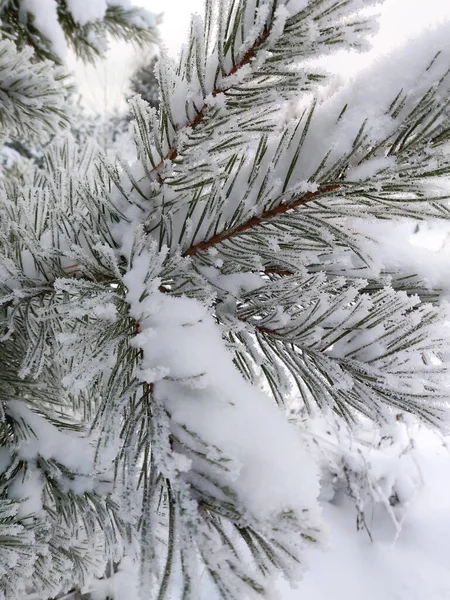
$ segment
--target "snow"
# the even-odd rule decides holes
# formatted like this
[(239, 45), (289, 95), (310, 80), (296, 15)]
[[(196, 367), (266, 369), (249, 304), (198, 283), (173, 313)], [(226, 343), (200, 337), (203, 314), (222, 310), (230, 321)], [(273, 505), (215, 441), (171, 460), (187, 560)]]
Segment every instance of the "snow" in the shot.
[(270, 44), (274, 43), (282, 36), (287, 19), (292, 15), (290, 14), (295, 14), (295, 12), (290, 13), (289, 9), (292, 3), (286, 6), (282, 4), (278, 6), (275, 12), (274, 24), (273, 25), (268, 40)]
[(323, 513), (325, 522), (330, 525), (330, 546), (327, 552), (311, 552), (309, 556), (309, 570), (296, 591), (291, 591), (284, 583), (280, 584), (283, 600), (298, 600), (302, 598), (313, 598), (317, 600), (436, 600), (450, 600), (450, 565), (448, 558), (450, 551), (450, 453), (437, 436), (423, 428), (416, 438), (416, 448), (415, 455), (423, 480), (421, 488), (408, 507), (400, 535), (394, 543), (395, 531), (388, 521), (380, 517), (372, 529), (376, 537), (373, 544), (363, 531), (356, 532), (354, 510), (347, 503), (335, 504), (324, 503)]
[(117, 308), (113, 303), (109, 302), (102, 305), (98, 305), (94, 307), (93, 311), (94, 315), (100, 318), (108, 321), (115, 322), (117, 317)]
[[(441, 290), (443, 298), (450, 299), (450, 266), (449, 262), (450, 244), (450, 229), (447, 223), (435, 223), (421, 224), (419, 231), (416, 231), (416, 224), (406, 219), (396, 221), (382, 222), (371, 219), (357, 219), (352, 224), (356, 230), (361, 232), (377, 242), (375, 255), (376, 263), (372, 269), (376, 270), (382, 267), (389, 272), (397, 272), (404, 275), (415, 274), (425, 288)], [(369, 240), (366, 245), (372, 246)]]
[(121, 560), (116, 573), (109, 578), (95, 581), (92, 585), (89, 590), (92, 600), (105, 600), (105, 598), (112, 598), (115, 600), (140, 600), (138, 585), (138, 572), (136, 566), (130, 558), (126, 556)]
[[(244, 379), (233, 363), (233, 354), (219, 323), (224, 304), (240, 299), (242, 304), (249, 301), (249, 294), (264, 284), (258, 274), (226, 271), (232, 262), (219, 255), (213, 257), (214, 267), (199, 268), (194, 275), (204, 275), (206, 292), (198, 298), (170, 295), (161, 286), (160, 273), (176, 281), (179, 274), (176, 270), (182, 263), (183, 276), (192, 274), (190, 259), (172, 256), (162, 244), (152, 246), (148, 239), (139, 247), (135, 230), (144, 217), (130, 193), (129, 223), (117, 226), (121, 264), (128, 260), (129, 268), (122, 280), (126, 288), (126, 297), (120, 296), (123, 287), (117, 283), (117, 305), (108, 279), (105, 292), (82, 298), (82, 285), (90, 286), (86, 280), (70, 279), (79, 269), (70, 270), (64, 260), (68, 278), (51, 281), (58, 300), (64, 291), (67, 303), (56, 307), (59, 320), (55, 341), (65, 348), (68, 368), (61, 381), (69, 387), (70, 377), (77, 378), (80, 365), (85, 388), (94, 381), (93, 391), (101, 395), (101, 380), (94, 379), (94, 375), (118, 364), (118, 381), (122, 364), (112, 350), (96, 352), (99, 339), (89, 335), (88, 328), (105, 327), (122, 317), (127, 327), (123, 345), (128, 344), (132, 331), (131, 356), (140, 362), (135, 370), (133, 359), (125, 381), (136, 379), (143, 385), (142, 405), (150, 399), (151, 426), (145, 433), (151, 447), (151, 476), (155, 467), (167, 484), (169, 509), (175, 512), (177, 542), (181, 545), (188, 539), (191, 547), (210, 551), (211, 557), (203, 555), (204, 566), (219, 568), (232, 553), (226, 546), (205, 542), (208, 524), (201, 514), (206, 498), (218, 503), (231, 498), (235, 524), (253, 527), (278, 543), (277, 535), (304, 550), (300, 532), (321, 541), (324, 526), (317, 500), (322, 479), (322, 510), (332, 530), (329, 554), (311, 552), (311, 570), (295, 592), (285, 589), (283, 581), (271, 586), (270, 597), (293, 598), (299, 597), (349, 599), (349, 582), (357, 599), (388, 598), (395, 600), (444, 599), (449, 597), (450, 580), (448, 563), (450, 528), (448, 516), (449, 496), (446, 483), (436, 505), (433, 471), (448, 469), (449, 461), (441, 446), (423, 432), (408, 441), (398, 456), (383, 449), (383, 439), (390, 436), (388, 425), (379, 440), (372, 430), (363, 440), (343, 435), (329, 456), (321, 450), (329, 432), (323, 432), (316, 448), (309, 438), (308, 426), (296, 428), (264, 392)], [(422, 319), (425, 324), (433, 309), (411, 310), (418, 299), (409, 300), (404, 293), (384, 292), (371, 298), (381, 306), (379, 315), (370, 314), (368, 300), (355, 309), (358, 319), (365, 318), (364, 328), (359, 320), (346, 319), (345, 312), (353, 311), (358, 288), (344, 290), (340, 305), (334, 304), (319, 283), (308, 292), (300, 288), (291, 307), (273, 283), (272, 323), (278, 332), (295, 321), (288, 312), (292, 306), (303, 304), (305, 329), (300, 356), (317, 347), (324, 352), (321, 358), (340, 357), (363, 363), (380, 361), (374, 378), (389, 391), (389, 383), (397, 381), (411, 392), (427, 392), (426, 367), (418, 365), (428, 347), (440, 349), (433, 328), (423, 329), (427, 334), (413, 342), (415, 353), (411, 361), (404, 355), (393, 359), (397, 372), (385, 368), (382, 355), (402, 344), (408, 346)], [(372, 140), (381, 139), (399, 124), (384, 112), (401, 76), (414, 91), (408, 102), (413, 105), (445, 63), (444, 56), (439, 58), (426, 76), (420, 77), (426, 63), (422, 53), (431, 40), (426, 35), (413, 59), (404, 53), (394, 70), (394, 77), (386, 78), (383, 66), (361, 77), (346, 91), (337, 93), (323, 103), (315, 120), (317, 134), (305, 146), (314, 160), (322, 158), (313, 144), (329, 145), (330, 136), (321, 135), (340, 110), (346, 95), (350, 94), (354, 103), (335, 127), (334, 159), (349, 149), (360, 124), (357, 118), (371, 116)], [(23, 478), (17, 477), (9, 488), (10, 497), (21, 501), (19, 514), (41, 516), (43, 482), (37, 466), (39, 457), (55, 460), (74, 471), (75, 479), (66, 486), (78, 493), (94, 489), (94, 478), (84, 477), (94, 470), (94, 453), (90, 440), (72, 432), (65, 432), (33, 412), (23, 402), (9, 402), (7, 413), (29, 427), (35, 435), (26, 436), (17, 449), (17, 457), (28, 464)], [(184, 111), (187, 100), (209, 98), (204, 89), (199, 92), (195, 77), (192, 87), (161, 58), (162, 85), (171, 105), (175, 126), (190, 121)], [(130, 599), (138, 596), (138, 576), (132, 561), (125, 558), (112, 579), (94, 584), (94, 599), (107, 596)], [(325, 378), (335, 390), (353, 392), (354, 380), (331, 361), (320, 382), (319, 395), (325, 396)], [(133, 409), (127, 395), (119, 391), (115, 397), (108, 388), (103, 406), (119, 430), (122, 416)], [(360, 181), (373, 177), (380, 169), (395, 169), (395, 160), (377, 157), (348, 171), (347, 178)], [(279, 7), (273, 38), (279, 36), (290, 11), (305, 5), (299, 0)], [(250, 244), (250, 252), (243, 252), (242, 261), (247, 260), (246, 270), (255, 262), (258, 271), (265, 269), (259, 246)], [(307, 191), (310, 173), (305, 164), (303, 172), (292, 178), (291, 194)], [(208, 165), (208, 149), (202, 148), (194, 158), (199, 162), (203, 159), (214, 177), (222, 174), (211, 152)], [(277, 179), (275, 171), (268, 171), (274, 177), (265, 202), (279, 198), (283, 177)], [(147, 566), (144, 555), (143, 576), (139, 584), (143, 589), (155, 576), (154, 564)], [(238, 71), (227, 83), (244, 80), (259, 63), (255, 62)], [(129, 170), (132, 181), (146, 178), (145, 165), (137, 164)], [(268, 247), (283, 257), (283, 235), (269, 240)], [(264, 319), (264, 293), (260, 292), (253, 321)], [(249, 169), (242, 167), (239, 195), (231, 200), (241, 200)], [(147, 534), (146, 511), (151, 512), (154, 504), (143, 504), (142, 537)], [(89, 19), (103, 11), (106, 5), (101, 2), (90, 6)], [(163, 207), (176, 206), (178, 192), (173, 189), (163, 198), (174, 202)], [(249, 214), (257, 212), (256, 200), (248, 194)], [(148, 177), (142, 188), (152, 192), (157, 184)], [(81, 339), (85, 344), (87, 358), (72, 355), (82, 346)], [(385, 410), (382, 417), (394, 421), (402, 417)], [(44, 250), (51, 250), (51, 240), (48, 234), (41, 245)], [(70, 253), (83, 259), (83, 248), (77, 246)], [(285, 216), (286, 230), (294, 222), (295, 214)], [(356, 515), (359, 525), (362, 514), (365, 527), (357, 533), (355, 526)], [(8, 456), (1, 456), (0, 470), (8, 468)], [(133, 460), (137, 463), (149, 459), (136, 451)], [(319, 348), (319, 342), (331, 334), (337, 337)], [(370, 404), (370, 394), (360, 393), (361, 403)], [(258, 28), (249, 28), (247, 40), (258, 35)], [(38, 330), (44, 314), (40, 312), (33, 323)], [(442, 29), (438, 43), (444, 44), (448, 29)], [(445, 266), (439, 264), (439, 279), (445, 279)], [(131, 454), (135, 437), (124, 442)], [(160, 532), (152, 530), (146, 539), (155, 540)], [(65, 316), (74, 331), (63, 330)], [(370, 4), (362, 0), (351, 3), (353, 7)], [(373, 102), (374, 91), (379, 91), (380, 103)], [(76, 319), (86, 322), (86, 328), (74, 325)], [(330, 233), (325, 240), (334, 245), (335, 237)], [(317, 301), (317, 305), (309, 304), (308, 293)], [(68, 255), (65, 241), (58, 249)], [(81, 6), (72, 0), (71, 6), (76, 12)], [(107, 245), (98, 256), (108, 257)], [(36, 10), (35, 0), (27, 0), (29, 6)], [(121, 276), (116, 263), (115, 273), (118, 283)], [(239, 321), (240, 315), (234, 310), (229, 313)], [(296, 577), (298, 573), (286, 568), (286, 573)], [(211, 600), (211, 595), (203, 589), (205, 600)], [(398, 316), (400, 330), (393, 326)], [(113, 438), (116, 431), (104, 429)], [(440, 316), (444, 322), (446, 312), (442, 309)], [(313, 323), (307, 332), (307, 318)], [(100, 203), (106, 214), (108, 205)], [(131, 460), (124, 470), (133, 468)], [(144, 126), (144, 141), (149, 129)], [(400, 436), (394, 443), (403, 444)], [(89, 243), (89, 260), (93, 253)], [(320, 326), (315, 328), (312, 316)], [(197, 216), (193, 213), (192, 228)], [(33, 252), (28, 250), (29, 263)], [(55, 4), (45, 0), (50, 8)], [(316, 123), (326, 113), (322, 123)], [(392, 264), (400, 258), (390, 258)], [(142, 555), (147, 550), (142, 543)], [(344, 332), (338, 336), (340, 326)]]
[(158, 23), (159, 19), (155, 14), (142, 8), (138, 8), (129, 0), (106, 0), (107, 6), (120, 7), (126, 10), (133, 10), (129, 17), (129, 21), (135, 26), (140, 28), (155, 27)]
[(20, 503), (17, 514), (19, 518), (24, 518), (32, 516), (37, 517), (41, 517), (45, 516), (42, 501), (42, 496), (44, 483), (41, 473), (34, 463), (29, 463), (27, 467), (26, 471), (22, 476), (18, 476), (11, 484), (8, 489), (8, 497), (15, 500), (20, 500)]
[(395, 157), (378, 157), (365, 161), (356, 167), (350, 168), (347, 173), (347, 181), (365, 181), (375, 176), (376, 174), (385, 169), (390, 169), (394, 168), (396, 162)]
[[(392, 135), (405, 117), (440, 79), (444, 77), (439, 93), (444, 98), (450, 86), (449, 78), (444, 78), (447, 71), (450, 49), (448, 42), (450, 22), (445, 22), (440, 25), (423, 31), (414, 42), (378, 57), (369, 65), (352, 79), (349, 84), (334, 93), (316, 109), (313, 124), (308, 134), (299, 163), (295, 172), (297, 178), (307, 179), (315, 170), (329, 150), (332, 150), (326, 163), (330, 165), (352, 149), (353, 143), (363, 125), (369, 143), (373, 145)], [(376, 170), (389, 167), (389, 161), (376, 159), (351, 170), (347, 176), (348, 180), (363, 180)], [(388, 114), (388, 108), (401, 91), (406, 95), (406, 102), (395, 118)], [(333, 142), (331, 148), (328, 145), (331, 138)], [(341, 114), (345, 106), (345, 112)]]
[(308, 1), (306, 0), (286, 0), (284, 4), (284, 6), (290, 16), (292, 16), (301, 11), (304, 10), (308, 3)]
[(129, 21), (135, 25), (142, 28), (155, 26), (157, 22), (155, 15), (143, 9), (136, 8), (127, 0), (67, 0), (68, 7), (74, 19), (79, 25), (83, 26), (89, 23), (101, 20), (104, 18), (108, 7), (120, 7), (126, 10), (130, 10), (134, 8), (133, 14), (129, 16)]

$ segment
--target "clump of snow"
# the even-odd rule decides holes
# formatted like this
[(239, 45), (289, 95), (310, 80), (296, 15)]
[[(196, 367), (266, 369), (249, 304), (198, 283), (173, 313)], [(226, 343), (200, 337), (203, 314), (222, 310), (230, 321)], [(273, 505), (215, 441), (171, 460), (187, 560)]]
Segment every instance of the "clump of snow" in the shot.
[[(404, 219), (389, 222), (372, 219), (355, 219), (350, 223), (354, 228), (367, 236), (367, 244), (371, 249), (371, 253), (376, 255), (376, 263), (374, 269), (384, 269), (389, 272), (404, 275), (416, 275), (418, 280), (425, 289), (440, 290), (443, 297), (450, 300), (450, 269), (448, 256), (450, 251), (450, 229), (447, 223), (436, 223), (422, 224), (417, 231), (417, 223)], [(376, 250), (374, 250), (374, 243), (369, 240), (376, 240)]]
[(355, 167), (350, 168), (347, 172), (346, 177), (348, 181), (364, 181), (372, 178), (385, 169), (394, 169), (396, 161), (395, 157), (391, 156), (389, 157), (378, 157), (367, 160)]
[(215, 94), (209, 93), (205, 98), (205, 103), (210, 107), (224, 108), (226, 105), (226, 98), (225, 94), (221, 93), (217, 93)]
[(8, 488), (8, 498), (15, 500), (20, 501), (17, 515), (20, 519), (32, 516), (44, 516), (42, 498), (44, 482), (40, 471), (32, 461), (27, 466), (26, 472), (15, 478)]
[[(448, 508), (450, 504), (450, 455), (448, 443), (431, 431), (416, 426), (413, 438), (413, 445), (409, 452), (409, 459), (416, 463), (407, 469), (407, 473), (417, 473), (422, 481), (410, 500), (402, 522), (402, 529), (396, 540), (395, 526), (385, 510), (373, 515), (371, 524), (374, 541), (370, 540), (365, 530), (357, 530), (352, 500), (342, 498), (323, 503), (324, 519), (330, 526), (330, 546), (327, 552), (310, 552), (309, 559), (310, 568), (296, 591), (290, 590), (286, 584), (280, 581), (277, 586), (284, 600), (297, 600), (301, 598), (313, 598), (317, 600), (419, 600), (447, 600), (450, 596), (450, 567), (448, 559), (450, 548), (450, 517)], [(388, 468), (396, 465), (392, 458)]]
[(158, 20), (157, 16), (153, 13), (149, 11), (142, 8), (138, 8), (132, 5), (130, 0), (106, 0), (106, 4), (109, 6), (113, 6), (120, 7), (126, 10), (133, 10), (129, 17), (129, 20), (134, 26), (142, 28), (154, 27), (158, 24)]
[[(354, 77), (349, 83), (325, 101), (317, 109), (302, 152), (302, 166), (297, 169), (298, 176), (307, 178), (317, 167), (329, 150), (329, 164), (351, 151), (354, 141), (363, 125), (363, 133), (367, 136), (371, 146), (387, 138), (395, 132), (402, 120), (435, 85), (443, 77), (440, 92), (444, 98), (450, 87), (450, 79), (445, 77), (448, 67), (449, 47), (448, 43), (449, 23), (444, 23), (439, 27), (426, 30), (412, 44), (408, 44), (392, 53), (378, 57), (365, 69)], [(395, 117), (389, 115), (389, 108), (400, 92), (405, 93), (405, 104)], [(377, 164), (371, 161), (374, 168)]]
[(84, 0), (67, 0), (67, 4), (73, 18), (78, 24), (82, 26), (94, 21), (103, 19), (106, 13), (108, 4), (106, 0), (90, 0), (87, 2)]
[(305, 9), (308, 3), (308, 0), (285, 0), (284, 5), (285, 8), (288, 12), (289, 16), (292, 16), (300, 12)]
[(67, 53), (67, 45), (63, 31), (58, 21), (57, 8), (57, 4), (55, 0), (22, 0), (20, 9), (23, 14), (27, 12), (32, 14), (35, 21), (35, 25), (45, 36), (51, 42), (53, 51), (60, 59), (64, 59)]
[(215, 265), (219, 268), (209, 267), (199, 267), (199, 271), (217, 288), (224, 292), (227, 292), (237, 298), (243, 293), (251, 291), (260, 288), (264, 283), (259, 274), (251, 272), (247, 272), (226, 274), (221, 274), (219, 270), (220, 265)]
[(271, 30), (268, 40), (269, 44), (273, 44), (282, 36), (286, 21), (291, 15), (289, 9), (289, 5), (287, 6), (282, 4), (277, 7), (275, 13), (274, 18)]
[(28, 461), (36, 459), (39, 455), (46, 459), (54, 459), (74, 471), (80, 473), (92, 473), (94, 461), (94, 449), (87, 439), (82, 438), (73, 432), (60, 430), (43, 417), (31, 411), (25, 403), (20, 401), (9, 401), (7, 409), (8, 413), (12, 415), (15, 420), (22, 420), (31, 430), (33, 434), (30, 438), (22, 442), (17, 450), (19, 457), (24, 460)]
[(417, 432), (417, 423), (412, 416), (399, 413), (389, 422), (378, 428), (374, 427), (373, 422), (361, 420), (358, 425), (351, 428), (329, 413), (324, 413), (308, 420), (306, 427), (321, 466), (321, 499), (329, 502), (340, 503), (343, 498), (351, 500), (354, 504), (359, 530), (364, 530), (370, 539), (376, 539), (378, 532), (377, 522), (382, 514), (393, 527), (392, 541), (401, 534), (402, 524), (407, 514), (408, 507), (422, 485), (422, 475), (418, 467), (414, 449), (414, 439)]
[(108, 321), (115, 322), (117, 317), (117, 309), (115, 305), (110, 302), (106, 302), (108, 303), (100, 304), (96, 305), (93, 310), (93, 314), (97, 317)]

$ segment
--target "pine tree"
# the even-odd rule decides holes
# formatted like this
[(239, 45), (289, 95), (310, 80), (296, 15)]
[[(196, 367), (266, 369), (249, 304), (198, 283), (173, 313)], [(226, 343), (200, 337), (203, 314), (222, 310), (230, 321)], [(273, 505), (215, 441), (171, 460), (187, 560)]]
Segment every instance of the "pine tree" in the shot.
[[(377, 24), (366, 10), (371, 0), (207, 0), (204, 19), (192, 19), (189, 39), (176, 65), (162, 53), (158, 62), (161, 102), (158, 112), (138, 97), (132, 102), (138, 160), (133, 164), (108, 161), (91, 145), (67, 139), (46, 147), (42, 167), (28, 186), (3, 185), (0, 222), (2, 327), (1, 378), (0, 578), (7, 598), (14, 598), (21, 582), (8, 580), (7, 565), (24, 563), (30, 590), (43, 594), (83, 585), (103, 572), (105, 561), (136, 560), (141, 598), (210, 598), (209, 584), (226, 600), (263, 595), (275, 573), (295, 581), (301, 574), (306, 546), (319, 544), (323, 535), (317, 500), (320, 476), (304, 434), (309, 419), (331, 415), (350, 426), (365, 417), (382, 427), (406, 411), (435, 426), (443, 426), (447, 413), (448, 310), (442, 290), (416, 271), (406, 272), (366, 233), (367, 222), (444, 221), (450, 216), (444, 181), (450, 170), (446, 145), (450, 136), (447, 31), (434, 32), (415, 50), (398, 50), (321, 103), (316, 97), (327, 76), (312, 60), (340, 48), (364, 49)], [(292, 395), (297, 399), (300, 426), (295, 429), (284, 414)], [(49, 99), (49, 119), (63, 119)], [(39, 118), (31, 114), (27, 129)]]

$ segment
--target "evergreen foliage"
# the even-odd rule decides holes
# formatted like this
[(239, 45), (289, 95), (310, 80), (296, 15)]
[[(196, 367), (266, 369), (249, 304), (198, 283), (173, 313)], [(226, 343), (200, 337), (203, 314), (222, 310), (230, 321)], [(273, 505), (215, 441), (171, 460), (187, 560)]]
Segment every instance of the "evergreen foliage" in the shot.
[[(4, 182), (0, 199), (0, 292), (2, 343), (0, 354), (0, 586), (8, 600), (28, 591), (51, 595), (75, 585), (83, 587), (104, 568), (105, 561), (130, 557), (139, 563), (140, 597), (160, 600), (171, 597), (198, 600), (208, 582), (227, 600), (261, 596), (274, 575), (281, 573), (293, 581), (302, 574), (305, 546), (319, 544), (323, 536), (318, 507), (319, 473), (302, 431), (313, 416), (330, 414), (350, 425), (367, 416), (379, 425), (389, 424), (405, 411), (441, 427), (447, 415), (448, 309), (441, 290), (417, 275), (378, 261), (376, 240), (364, 233), (363, 223), (403, 219), (444, 221), (449, 218), (448, 195), (442, 184), (450, 169), (446, 146), (449, 136), (449, 72), (445, 30), (420, 46), (420, 52), (398, 51), (325, 101), (314, 99), (327, 77), (311, 60), (341, 48), (364, 49), (377, 24), (364, 12), (371, 0), (207, 0), (204, 19), (193, 17), (189, 39), (176, 65), (162, 53), (157, 63), (161, 102), (157, 111), (137, 96), (132, 102), (137, 159), (133, 165), (108, 160), (91, 144), (57, 139), (43, 150), (43, 164), (25, 183)], [(293, 394), (300, 406), (299, 428), (288, 422), (283, 410)], [(26, 577), (10, 578), (10, 564), (25, 564)], [(298, 105), (298, 114), (290, 115), (291, 103)]]

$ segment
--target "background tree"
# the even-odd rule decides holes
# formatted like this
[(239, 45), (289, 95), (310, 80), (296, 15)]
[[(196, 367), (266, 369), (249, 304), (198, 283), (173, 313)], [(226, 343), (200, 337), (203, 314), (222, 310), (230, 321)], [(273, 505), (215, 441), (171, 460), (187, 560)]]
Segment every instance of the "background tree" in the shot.
[(148, 60), (147, 60), (137, 68), (130, 78), (130, 88), (133, 95), (139, 95), (152, 107), (156, 109), (159, 107), (159, 83), (156, 73), (158, 61), (158, 57), (155, 55)]
[(0, 4), (1, 29), (4, 36), (13, 41), (20, 50), (26, 47), (33, 48), (35, 57), (40, 60), (48, 59), (61, 64), (69, 47), (80, 59), (87, 61), (92, 61), (101, 56), (106, 49), (108, 36), (127, 40), (142, 46), (155, 40), (155, 27), (157, 20), (155, 16), (144, 10), (130, 5), (126, 0), (111, 0), (105, 1), (93, 0), (87, 3), (82, 0), (47, 0), (41, 3), (31, 0), (2, 0)]
[[(85, 428), (85, 420), (61, 385), (56, 374), (45, 368), (40, 375), (21, 372), (17, 369), (27, 345), (25, 331), (7, 331), (6, 323), (15, 311), (16, 301), (11, 297), (8, 301), (2, 293), (2, 334), (0, 366), (1, 391), (0, 406), (0, 597), (21, 598), (29, 592), (53, 596), (63, 589), (86, 582), (97, 572), (102, 574), (105, 562), (105, 543), (117, 550), (117, 532), (123, 524), (120, 518), (115, 522), (116, 504), (109, 491), (111, 479), (93, 478), (86, 459), (93, 465), (94, 451), (79, 437)], [(70, 103), (71, 89), (68, 74), (62, 65), (67, 42), (84, 60), (100, 56), (107, 34), (131, 38), (141, 45), (155, 39), (154, 18), (143, 11), (115, 3), (102, 14), (101, 3), (51, 2), (42, 3), (7, 0), (0, 3), (0, 110), (2, 157), (2, 196), (9, 199), (2, 218), (2, 226), (15, 220), (13, 214), (25, 208), (19, 197), (40, 190), (44, 194), (56, 191), (54, 177), (50, 178), (51, 142), (69, 128), (74, 113)], [(11, 284), (2, 243), (1, 285), (3, 292)], [(59, 430), (63, 435), (59, 442), (66, 448), (64, 458), (59, 461), (51, 449)], [(43, 216), (40, 210), (52, 209), (43, 197), (33, 214), (28, 213), (25, 219)], [(53, 379), (56, 385), (41, 384), (41, 377)], [(45, 333), (39, 344), (44, 350), (49, 338)], [(19, 252), (22, 266), (27, 262), (26, 253)], [(65, 186), (65, 173), (59, 173), (60, 183)], [(70, 167), (71, 156), (67, 155), (66, 172)], [(16, 235), (20, 236), (21, 227), (18, 221)], [(102, 515), (108, 520), (101, 527)], [(52, 436), (54, 441), (44, 449)]]
[[(41, 148), (65, 126), (82, 127), (78, 112), (73, 105), (72, 89), (63, 66), (67, 53), (71, 51), (84, 61), (92, 62), (104, 55), (108, 45), (108, 38), (125, 39), (142, 48), (155, 41), (157, 18), (148, 12), (119, 0), (112, 2), (99, 2), (94, 0), (87, 5), (83, 0), (48, 0), (42, 4), (29, 0), (1, 0), (0, 5), (0, 29), (3, 46), (3, 69), (2, 74), (3, 90), (1, 122), (3, 126), (2, 135), (4, 167), (13, 164), (17, 166), (17, 161), (13, 157), (41, 161)], [(55, 86), (49, 78), (45, 85), (43, 76), (39, 86), (36, 79), (26, 81), (27, 71), (31, 63), (36, 65), (37, 71), (55, 76), (58, 82), (64, 80), (65, 93), (60, 95), (61, 87)], [(59, 120), (49, 121), (49, 113), (61, 115)], [(54, 69), (47, 64), (48, 60), (59, 65), (60, 69)], [(22, 52), (12, 56), (13, 48)], [(48, 101), (54, 95), (54, 102)], [(15, 43), (7, 45), (7, 40)]]
[[(313, 98), (327, 76), (311, 60), (341, 47), (364, 49), (376, 23), (361, 12), (371, 1), (279, 0), (224, 2), (207, 0), (204, 19), (193, 17), (188, 41), (176, 65), (162, 54), (157, 62), (161, 101), (158, 113), (138, 97), (133, 101), (137, 161), (111, 163), (90, 146), (69, 140), (46, 147), (43, 168), (28, 187), (3, 186), (0, 232), (4, 345), (1, 359), (4, 469), (1, 478), (10, 544), (28, 557), (34, 589), (40, 592), (85, 583), (104, 567), (104, 560), (138, 559), (140, 596), (163, 600), (173, 594), (185, 600), (210, 595), (206, 580), (222, 598), (235, 600), (264, 594), (269, 580), (281, 572), (291, 581), (301, 576), (305, 545), (320, 543), (319, 472), (305, 432), (316, 415), (350, 426), (366, 418), (385, 428), (408, 412), (440, 427), (447, 414), (447, 377), (448, 311), (441, 288), (414, 271), (406, 272), (386, 254), (381, 262), (377, 240), (363, 226), (397, 219), (447, 221), (448, 193), (439, 186), (450, 170), (446, 146), (449, 136), (447, 31), (434, 32), (412, 51), (400, 49), (321, 104)], [(353, 490), (359, 465), (336, 474)], [(294, 392), (297, 429), (282, 414)], [(294, 100), (302, 103), (299, 115), (288, 119), (283, 108)]]

